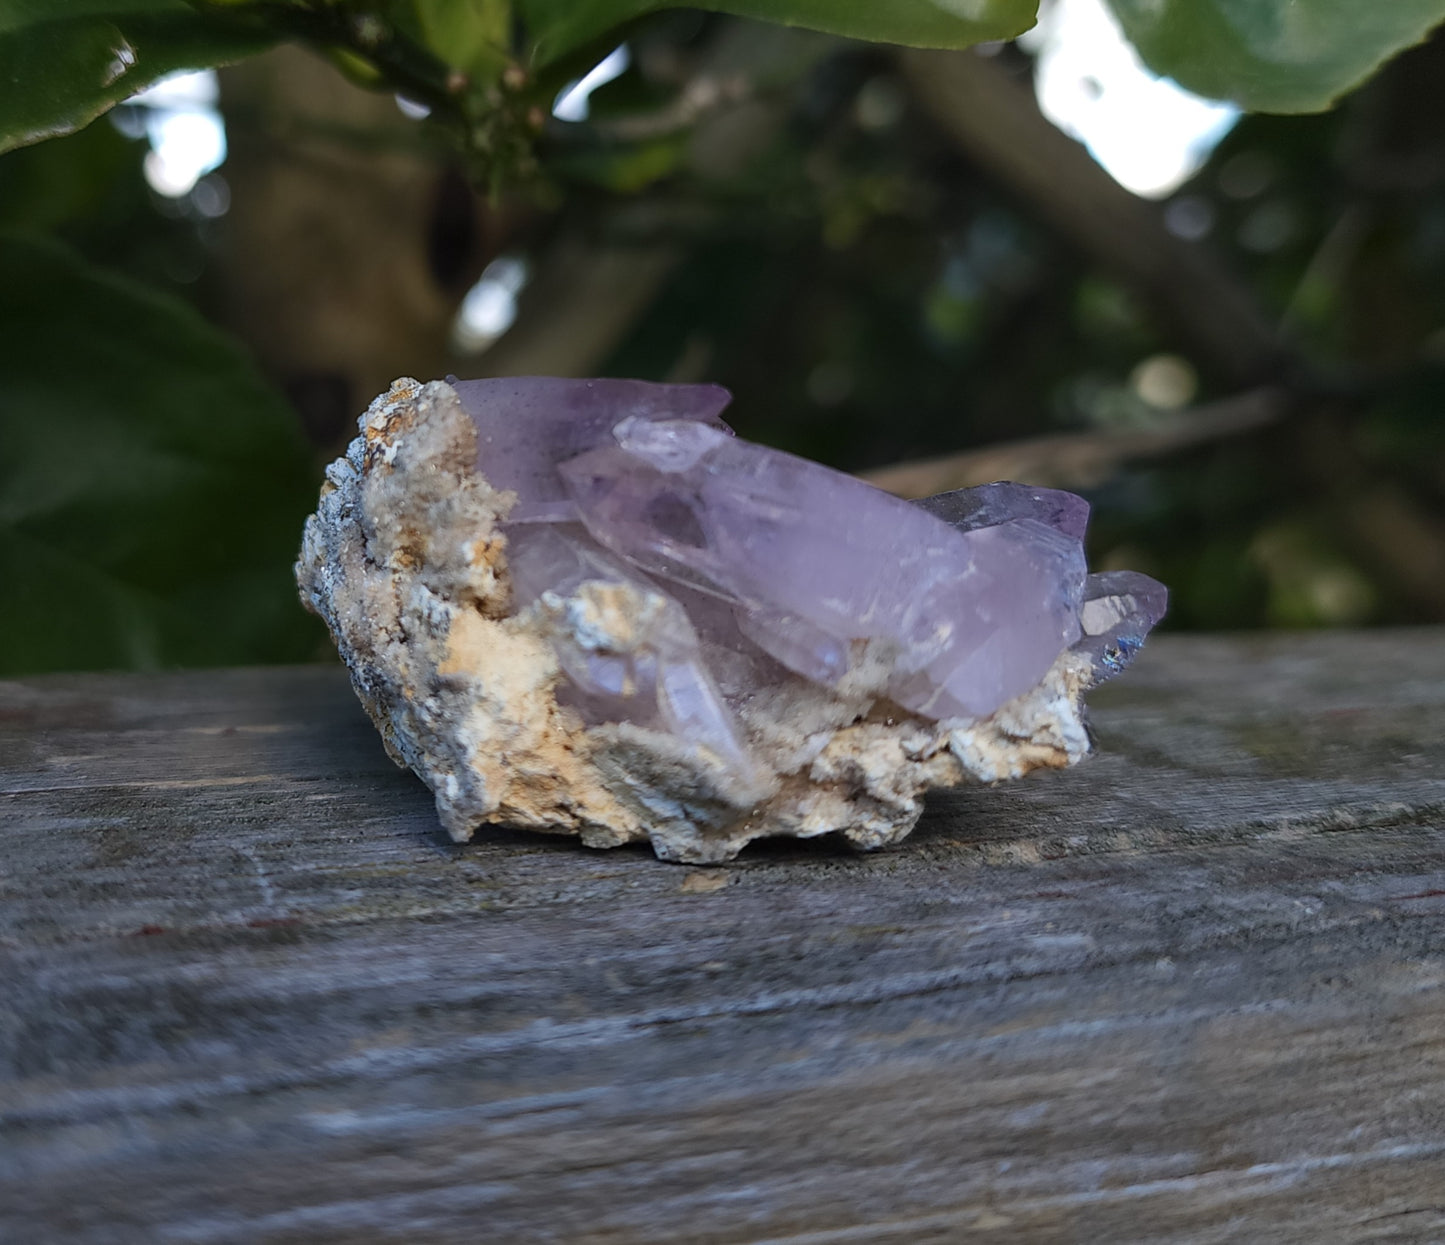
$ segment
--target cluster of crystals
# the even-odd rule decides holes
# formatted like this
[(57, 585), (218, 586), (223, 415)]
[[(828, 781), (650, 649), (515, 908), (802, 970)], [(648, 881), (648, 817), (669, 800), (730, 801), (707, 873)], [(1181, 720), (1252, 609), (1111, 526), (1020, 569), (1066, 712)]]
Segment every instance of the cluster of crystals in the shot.
[(507, 518), (508, 556), (518, 611), (538, 603), (567, 622), (553, 634), (573, 702), (589, 722), (625, 722), (666, 730), (730, 763), (747, 764), (735, 711), (759, 682), (781, 678), (777, 664), (816, 684), (884, 697), (929, 720), (982, 718), (1037, 684), (1066, 649), (1088, 653), (1097, 682), (1126, 667), (1166, 607), (1164, 587), (1133, 571), (1087, 575), (1082, 543), (1089, 505), (1074, 494), (1002, 482), (907, 502), (824, 466), (736, 438), (719, 417), (730, 396), (716, 385), (657, 385), (639, 381), (517, 378), (451, 382), (478, 428), (478, 472), (519, 499)]

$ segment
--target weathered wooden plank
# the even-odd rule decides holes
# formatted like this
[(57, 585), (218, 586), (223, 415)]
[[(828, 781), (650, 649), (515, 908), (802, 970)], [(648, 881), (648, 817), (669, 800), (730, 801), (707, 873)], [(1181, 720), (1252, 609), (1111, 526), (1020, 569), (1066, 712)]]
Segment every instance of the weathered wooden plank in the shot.
[(1421, 631), (1342, 636), (1158, 640), (1131, 677), (1095, 696), (1101, 753), (1078, 770), (939, 799), (913, 839), (891, 854), (860, 858), (817, 845), (755, 848), (729, 869), (682, 870), (634, 849), (599, 855), (568, 842), (500, 832), (462, 849), (439, 839), (425, 791), (389, 764), (336, 669), (39, 679), (0, 686), (0, 1239), (22, 1241), (832, 1241), (1445, 1240), (1445, 633)]

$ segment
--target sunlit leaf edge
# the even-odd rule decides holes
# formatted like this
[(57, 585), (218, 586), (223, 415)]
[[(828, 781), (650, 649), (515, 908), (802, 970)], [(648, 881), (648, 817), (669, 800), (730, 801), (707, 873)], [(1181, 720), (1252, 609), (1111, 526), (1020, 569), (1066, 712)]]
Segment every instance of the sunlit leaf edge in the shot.
[(638, 18), (666, 10), (695, 8), (868, 41), (908, 46), (958, 50), (986, 42), (1011, 39), (1031, 28), (1037, 19), (1037, 0), (984, 0), (966, 5), (953, 0), (756, 0), (518, 0), (533, 45), (532, 58), (535, 67), (550, 65)]
[(134, 0), (101, 13), (94, 3), (80, 16), (43, 15), (0, 30), (0, 153), (79, 130), (119, 103), (170, 73), (226, 65), (270, 47), (277, 38), (254, 20), (192, 11), (188, 6)]
[(1364, 8), (1347, 0), (1261, 0), (1245, 12), (1279, 28), (1312, 8), (1325, 15), (1318, 21), (1329, 30), (1326, 43), (1320, 44), (1319, 27), (1311, 32), (1316, 46), (1307, 54), (1299, 50), (1267, 56), (1265, 39), (1249, 39), (1221, 11), (1218, 0), (1175, 0), (1162, 6), (1137, 0), (1107, 0), (1131, 42), (1150, 69), (1205, 97), (1231, 101), (1247, 111), (1283, 114), (1322, 112), (1368, 80), (1393, 56), (1423, 41), (1445, 18), (1445, 0), (1395, 0), (1394, 4)]

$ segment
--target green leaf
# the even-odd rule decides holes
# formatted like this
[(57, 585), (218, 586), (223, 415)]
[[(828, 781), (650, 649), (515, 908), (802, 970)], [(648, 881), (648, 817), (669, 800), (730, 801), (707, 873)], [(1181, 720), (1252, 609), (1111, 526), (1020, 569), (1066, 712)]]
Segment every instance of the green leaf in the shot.
[(1036, 18), (1038, 0), (691, 0), (530, 0), (517, 0), (534, 44), (534, 63), (543, 67), (594, 41), (614, 27), (656, 11), (682, 7), (700, 8), (866, 40), (934, 48), (962, 48), (986, 41), (1013, 38), (1032, 26)]
[(114, 105), (173, 71), (222, 65), (263, 49), (275, 40), (259, 25), (229, 14), (197, 12), (182, 0), (0, 0), (0, 152), (77, 130)]
[(1445, 17), (1444, 0), (1108, 0), (1126, 32), (1150, 67), (1200, 95), (1232, 100), (1251, 111), (1290, 113), (1320, 111), (1369, 76), (1384, 60), (1421, 39)]
[(297, 603), (291, 572), (304, 516), (315, 503), (316, 479), (292, 411), (260, 378), (239, 347), (184, 304), (98, 271), (57, 245), (0, 235), (0, 473), (0, 674), (55, 669), (167, 666), (293, 660), (316, 652), (317, 631)]
[(448, 63), (487, 81), (495, 79), (509, 60), (511, 14), (509, 0), (414, 0), (414, 10), (422, 44)]

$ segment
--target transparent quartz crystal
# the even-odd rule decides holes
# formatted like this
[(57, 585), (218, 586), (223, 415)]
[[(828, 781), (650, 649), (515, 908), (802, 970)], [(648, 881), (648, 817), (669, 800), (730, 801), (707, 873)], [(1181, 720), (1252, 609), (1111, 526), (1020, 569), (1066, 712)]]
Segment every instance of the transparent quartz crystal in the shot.
[(1116, 571), (1090, 575), (1086, 578), (1081, 615), (1082, 638), (1076, 646), (1093, 658), (1095, 682), (1100, 682), (1119, 673), (1133, 661), (1149, 632), (1162, 619), (1167, 607), (1167, 591), (1162, 584), (1139, 572)]
[(508, 536), (508, 554), (516, 609), (538, 604), (559, 617), (552, 644), (573, 691), (571, 702), (591, 721), (615, 721), (662, 728), (682, 740), (706, 747), (724, 762), (748, 771), (752, 768), (734, 721), (706, 665), (696, 631), (682, 606), (656, 583), (598, 547), (575, 524), (515, 524)]

